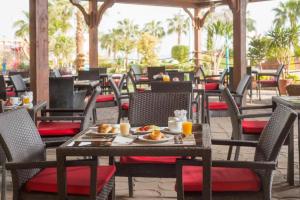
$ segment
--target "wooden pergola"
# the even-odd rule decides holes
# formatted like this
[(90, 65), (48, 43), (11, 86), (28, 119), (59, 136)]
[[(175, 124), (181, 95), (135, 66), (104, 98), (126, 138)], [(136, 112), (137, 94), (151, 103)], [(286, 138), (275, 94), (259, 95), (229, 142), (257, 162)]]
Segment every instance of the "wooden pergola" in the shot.
[[(201, 36), (201, 28), (203, 27), (206, 16), (217, 6), (224, 5), (228, 5), (232, 11), (233, 15), (233, 26), (234, 30), (233, 37), (234, 62), (233, 75), (233, 87), (237, 86), (241, 78), (246, 72), (246, 67), (247, 63), (246, 56), (246, 14), (247, 4), (252, 2), (267, 1), (271, 0), (84, 0), (89, 2), (89, 9), (87, 12), (80, 3), (81, 0), (71, 0), (69, 1), (83, 13), (85, 21), (89, 28), (89, 65), (92, 67), (98, 67), (98, 27), (105, 11), (116, 3), (121, 3), (142, 5), (163, 6), (183, 8), (191, 18), (193, 23), (195, 39), (195, 50), (196, 65), (199, 65), (199, 57), (201, 50), (200, 40)], [(31, 88), (34, 93), (35, 100), (48, 100), (49, 82), (48, 49), (48, 0), (30, 0), (30, 54)], [(206, 9), (207, 11), (203, 16), (200, 14), (202, 9)], [(101, 3), (100, 8), (98, 5), (99, 1)]]

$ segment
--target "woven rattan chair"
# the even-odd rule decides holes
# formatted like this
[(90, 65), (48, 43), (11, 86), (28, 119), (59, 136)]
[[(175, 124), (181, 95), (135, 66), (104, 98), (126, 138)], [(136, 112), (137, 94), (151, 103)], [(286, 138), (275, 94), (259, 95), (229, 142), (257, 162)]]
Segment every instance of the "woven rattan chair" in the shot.
[(165, 72), (165, 67), (147, 67), (147, 69), (148, 77), (149, 81), (155, 81), (154, 76), (160, 74), (165, 74), (166, 70)]
[[(289, 134), (297, 115), (293, 110), (282, 105), (279, 105), (274, 112), (270, 120), (263, 131), (258, 142), (249, 141), (225, 140), (212, 140), (212, 144), (219, 145), (231, 145), (238, 146), (255, 147), (254, 161), (228, 161), (218, 160), (212, 161), (212, 169), (211, 173), (212, 181), (212, 195), (213, 199), (220, 199), (224, 200), (229, 199), (236, 199), (251, 200), (256, 199), (271, 200), (272, 190), (273, 171), (276, 169), (279, 152)], [(195, 160), (177, 160), (177, 195), (179, 200), (188, 199), (201, 199), (202, 185), (203, 181), (202, 174), (202, 162)]]
[[(118, 123), (120, 123), (121, 119), (125, 117), (128, 117), (129, 104), (128, 102), (129, 96), (127, 95), (123, 95), (121, 94), (121, 90), (119, 88), (113, 80), (112, 78), (109, 78), (109, 82), (114, 93), (116, 102), (119, 109), (118, 118), (117, 124)], [(123, 101), (126, 100), (128, 101)]]
[[(43, 116), (38, 118), (39, 122), (37, 127), (40, 134), (47, 146), (48, 147), (58, 146), (81, 131), (87, 128), (93, 124), (95, 120), (94, 117), (94, 110), (97, 96), (100, 94), (101, 89), (98, 86), (93, 92), (84, 110), (78, 109), (79, 110), (71, 109), (45, 109), (41, 111)], [(64, 113), (64, 116), (47, 116), (47, 113)]]
[[(224, 84), (225, 78), (226, 78), (227, 70), (228, 69), (223, 69), (225, 70), (221, 73), (223, 74), (215, 75), (206, 75), (202, 66), (200, 66), (200, 67), (197, 73), (196, 72), (196, 77), (198, 77), (198, 82), (204, 82), (204, 86), (205, 90), (210, 91), (215, 91), (219, 90), (219, 86)], [(201, 76), (202, 78), (202, 79), (200, 78)], [(216, 79), (217, 78), (219, 79)]]
[[(261, 100), (261, 89), (264, 88), (276, 88), (279, 94), (280, 97), (281, 93), (280, 95), (279, 85), (279, 81), (280, 77), (283, 72), (285, 65), (280, 65), (275, 73), (267, 73), (261, 72), (257, 74), (257, 83), (259, 96), (259, 100)], [(270, 77), (273, 79), (269, 80), (261, 80), (261, 77)]]
[(11, 76), (10, 75), (10, 79), (11, 81), (17, 96), (19, 96), (23, 93), (26, 92), (27, 89), (26, 84), (23, 79), (23, 77), (19, 74)]
[(87, 80), (96, 81), (100, 81), (100, 76), (99, 69), (97, 68), (93, 68), (95, 69), (90, 69), (87, 71), (82, 71), (84, 70), (78, 71), (78, 80)]
[[(57, 161), (46, 161), (46, 157), (45, 146), (40, 137), (34, 123), (25, 109), (21, 109), (10, 112), (7, 112), (0, 115), (0, 123), (5, 126), (0, 126), (0, 143), (6, 155), (7, 159), (6, 168), (11, 171), (13, 186), (13, 200), (40, 200), (57, 199)], [(96, 194), (98, 199), (114, 199), (114, 180), (115, 166), (99, 166), (96, 158), (88, 160), (76, 160), (67, 162), (67, 187), (68, 199), (97, 199), (91, 195)], [(90, 183), (97, 183), (97, 187), (90, 187)]]
[(133, 66), (131, 67), (129, 72), (131, 72), (137, 85), (146, 84), (148, 84), (149, 80), (146, 74), (144, 74), (139, 66)]
[(7, 92), (8, 92), (6, 88), (6, 85), (5, 80), (3, 76), (4, 75), (0, 75), (0, 99), (5, 100), (7, 99)]
[[(133, 92), (144, 92), (145, 90), (146, 89), (142, 87), (138, 87), (138, 85), (141, 86), (142, 84), (136, 81), (136, 79), (132, 70), (130, 70), (127, 74), (127, 85), (128, 87), (128, 84), (130, 81), (133, 87)], [(149, 84), (149, 81), (147, 81), (147, 84)], [(129, 88), (127, 87), (128, 89), (129, 92)]]
[[(163, 127), (166, 127), (168, 123), (168, 116), (174, 116), (174, 110), (181, 110), (183, 109), (188, 111), (190, 107), (190, 101), (191, 95), (188, 93), (147, 93), (134, 93), (130, 95), (129, 121), (132, 127), (135, 127), (152, 124)], [(120, 158), (120, 163), (117, 162), (116, 165), (118, 169), (118, 176), (124, 176), (128, 177), (129, 185), (129, 196), (133, 197), (133, 184), (132, 177), (152, 177), (169, 178), (174, 177), (176, 157), (161, 157), (129, 156), (125, 156)]]
[(170, 73), (168, 70), (167, 74), (169, 75), (171, 81), (175, 80), (173, 79), (178, 79), (178, 81), (184, 81), (184, 79), (185, 73), (183, 72), (174, 71), (170, 71)]
[[(206, 120), (209, 124), (210, 122), (210, 117), (224, 117), (228, 116), (228, 106), (226, 102), (224, 101), (210, 101), (211, 97), (220, 97), (223, 95), (219, 92), (215, 93), (211, 92), (207, 92), (204, 96), (205, 102), (205, 106), (204, 104), (206, 111)], [(249, 75), (244, 75), (244, 76), (239, 83), (239, 84), (235, 92), (231, 92), (234, 97), (236, 102), (239, 107), (241, 107), (243, 102), (243, 98), (247, 90), (248, 86), (251, 82), (251, 76)]]

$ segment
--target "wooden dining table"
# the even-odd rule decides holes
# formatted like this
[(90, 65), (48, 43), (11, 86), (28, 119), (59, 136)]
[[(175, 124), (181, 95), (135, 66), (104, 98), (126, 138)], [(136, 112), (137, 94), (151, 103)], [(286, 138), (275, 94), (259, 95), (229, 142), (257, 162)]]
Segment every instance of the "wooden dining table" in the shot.
[[(203, 163), (203, 175), (204, 179), (203, 188), (203, 198), (209, 200), (212, 198), (211, 185), (211, 153), (211, 141), (210, 128), (208, 124), (202, 124), (200, 132), (196, 132), (182, 143), (176, 143), (175, 139), (164, 143), (148, 143), (133, 137), (129, 142), (128, 139), (130, 138), (117, 135), (111, 143), (102, 143), (92, 138), (86, 137), (90, 130), (91, 129), (86, 129), (56, 149), (56, 153), (58, 165), (57, 175), (58, 181), (58, 199), (63, 200), (67, 199), (66, 182), (66, 156), (68, 158), (81, 156), (92, 157), (107, 157), (130, 156), (166, 156), (197, 157), (202, 157)], [(91, 173), (93, 173), (95, 178), (97, 177), (97, 172), (96, 168), (91, 168)], [(174, 174), (176, 174), (176, 165), (174, 165)], [(91, 183), (96, 182), (95, 180), (91, 180)], [(116, 173), (118, 175), (118, 167)], [(134, 137), (138, 136), (130, 136)]]

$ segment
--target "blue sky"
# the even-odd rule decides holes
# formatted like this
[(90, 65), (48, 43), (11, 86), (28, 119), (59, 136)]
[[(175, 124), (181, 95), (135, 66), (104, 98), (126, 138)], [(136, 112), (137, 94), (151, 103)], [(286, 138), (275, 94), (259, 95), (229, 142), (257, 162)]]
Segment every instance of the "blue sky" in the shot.
[[(147, 6), (143, 6), (123, 4), (116, 4), (105, 14), (99, 28), (100, 32), (106, 32), (115, 26), (117, 21), (127, 18), (131, 19), (142, 27), (146, 22), (153, 20), (157, 20), (164, 21), (168, 18), (170, 18), (176, 13), (180, 12), (184, 13), (182, 9), (176, 8), (159, 7)], [(6, 1), (5, 6), (0, 6), (0, 39), (14, 39), (14, 30), (12, 27), (13, 22), (23, 17), (22, 14), (22, 10), (28, 10), (28, 0), (9, 0), (11, 1)], [(274, 12), (273, 14), (272, 9), (278, 6), (280, 0), (272, 0), (268, 1), (256, 3), (252, 3), (248, 5), (248, 11), (250, 12), (250, 16), (256, 21), (256, 28), (259, 35), (267, 31), (271, 28), (274, 17)], [(170, 35), (163, 40), (160, 46), (160, 57), (163, 58), (170, 56), (170, 50), (172, 46), (176, 41), (176, 35)], [(186, 36), (182, 39), (186, 45), (193, 45), (193, 34), (192, 32)]]

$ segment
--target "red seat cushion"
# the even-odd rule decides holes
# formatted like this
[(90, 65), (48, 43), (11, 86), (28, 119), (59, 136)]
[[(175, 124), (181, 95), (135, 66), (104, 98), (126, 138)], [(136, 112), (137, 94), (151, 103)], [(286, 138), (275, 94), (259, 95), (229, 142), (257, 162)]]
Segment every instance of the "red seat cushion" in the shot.
[(122, 156), (120, 159), (120, 163), (125, 164), (138, 164), (142, 163), (155, 164), (174, 164), (176, 163), (176, 159), (180, 157), (170, 156)]
[(141, 76), (139, 80), (142, 81), (149, 81), (149, 78), (144, 76)]
[(219, 84), (217, 83), (206, 83), (204, 87), (205, 87), (205, 90), (218, 90), (219, 88)]
[(77, 122), (40, 122), (38, 125), (38, 130), (41, 136), (72, 136), (80, 132), (80, 129), (81, 123)]
[[(67, 193), (74, 195), (82, 195), (86, 196), (90, 195), (90, 167), (68, 167), (66, 171), (67, 171)], [(26, 183), (25, 188), (27, 192), (40, 192), (57, 193), (57, 172), (56, 168), (47, 168), (42, 170), (32, 178)], [(97, 192), (100, 193), (104, 185), (108, 183), (113, 176), (116, 170), (114, 166), (99, 166), (97, 176)]]
[(247, 120), (243, 120), (242, 123), (243, 133), (246, 134), (257, 134), (257, 135), (261, 134), (261, 133), (268, 122), (269, 121), (263, 121)]
[(13, 91), (7, 91), (6, 94), (8, 97), (12, 97), (16, 96), (16, 93)]
[(98, 95), (96, 101), (97, 103), (101, 102), (105, 102), (114, 101), (115, 98), (113, 94), (109, 94), (107, 95)]
[[(217, 167), (213, 167), (211, 172), (212, 182), (212, 192), (231, 192), (235, 191), (244, 192), (258, 192), (261, 187), (260, 179), (257, 174), (255, 174), (252, 170), (244, 168), (231, 168)], [(203, 167), (188, 166), (184, 166), (183, 169), (183, 181), (184, 191), (189, 192), (201, 192), (203, 184)]]
[(125, 110), (129, 110), (129, 103), (123, 103), (121, 106), (122, 109)]
[(137, 92), (145, 92), (145, 88), (136, 88)]
[(273, 86), (277, 84), (278, 83), (274, 80), (260, 80), (260, 82), (262, 85), (269, 86)]
[(227, 110), (228, 108), (228, 106), (226, 102), (209, 102), (209, 105), (208, 106), (209, 110)]

